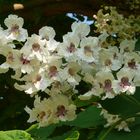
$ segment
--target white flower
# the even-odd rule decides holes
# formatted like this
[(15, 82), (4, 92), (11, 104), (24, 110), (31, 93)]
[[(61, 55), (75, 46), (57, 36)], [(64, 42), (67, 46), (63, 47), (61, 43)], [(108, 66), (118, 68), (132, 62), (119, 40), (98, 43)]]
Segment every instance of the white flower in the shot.
[(24, 85), (20, 85), (16, 84), (15, 86), (20, 89), (20, 87), (22, 91), (23, 89), (27, 94), (31, 94), (40, 90), (43, 91), (49, 86), (51, 85), (52, 81), (46, 77), (45, 73), (40, 68), (39, 70), (35, 70), (29, 74), (27, 75), (26, 75), (19, 80), (24, 81), (26, 81)]
[(63, 36), (63, 43), (60, 43), (58, 46), (58, 54), (65, 58), (67, 61), (73, 61), (77, 60), (76, 53), (78, 49), (80, 40), (79, 40), (78, 36), (72, 33), (70, 33)]
[(101, 70), (105, 70), (109, 71), (111, 70), (116, 71), (122, 67), (123, 61), (123, 57), (119, 52), (118, 48), (114, 46), (113, 46), (108, 49), (103, 49), (100, 51), (99, 58), (99, 69)]
[(68, 121), (66, 120), (70, 121), (75, 119), (76, 117), (75, 110), (76, 112), (76, 107), (73, 103), (72, 105), (71, 98), (70, 100), (67, 96), (60, 94), (52, 94), (52, 96), (50, 98), (53, 104), (52, 103), (52, 107), (53, 107), (55, 111), (54, 110), (55, 114), (54, 114), (59, 122), (59, 120), (62, 121)]
[(79, 65), (77, 64), (79, 63), (73, 62), (69, 63), (60, 73), (61, 78), (64, 82), (66, 80), (69, 84), (73, 86), (78, 85), (81, 80), (81, 78), (78, 74), (78, 73), (80, 70), (81, 69)]
[(115, 96), (114, 92), (113, 91), (113, 87), (112, 83), (114, 79), (114, 77), (112, 73), (110, 72), (104, 71), (100, 71), (96, 73), (96, 79), (100, 86), (100, 88), (104, 91), (101, 93), (106, 94), (102, 97), (102, 101), (103, 100), (107, 98), (114, 98)]
[(127, 39), (123, 40), (120, 44), (119, 49), (120, 47), (120, 53), (128, 52), (132, 52), (134, 50), (135, 46), (136, 40), (128, 40)]
[(50, 80), (52, 82), (57, 81), (61, 81), (60, 73), (61, 69), (62, 68), (60, 68), (62, 64), (62, 60), (57, 58), (57, 56), (55, 59), (55, 57), (51, 59), (50, 60), (47, 64), (46, 64), (44, 68), (43, 68), (45, 72), (45, 74), (48, 80)]
[(30, 116), (28, 120), (28, 122), (32, 123), (32, 122), (36, 121), (39, 122), (39, 127), (43, 126), (47, 126), (48, 125), (57, 122), (54, 119), (56, 118), (53, 116), (53, 112), (52, 103), (50, 100), (45, 99), (41, 101), (39, 97), (37, 95), (34, 102), (34, 107), (35, 108), (31, 109), (30, 108), (26, 106), (25, 109), (25, 110)]
[(97, 37), (86, 37), (88, 38), (83, 38), (80, 44), (80, 48), (77, 52), (77, 55), (80, 59), (85, 61), (89, 63), (96, 62), (98, 61), (98, 57), (100, 48), (99, 45), (99, 41)]
[(0, 46), (1, 48), (7, 46), (13, 48), (15, 48), (15, 45), (13, 44), (7, 44), (11, 42), (10, 41), (7, 37), (4, 31), (2, 30), (0, 30)]
[(135, 73), (139, 72), (140, 68), (140, 55), (138, 53), (134, 52), (126, 52), (128, 53), (124, 53), (124, 67), (128, 68), (129, 69)]
[(35, 34), (32, 35), (32, 36), (27, 39), (27, 41), (21, 49), (20, 51), (29, 58), (32, 59), (36, 58), (40, 61), (46, 62), (47, 56), (48, 56), (47, 49), (45, 47), (45, 40), (42, 40), (41, 37)]
[(46, 41), (46, 46), (47, 50), (51, 53), (55, 52), (57, 50), (58, 46), (60, 43), (60, 42), (55, 41), (57, 40), (51, 39), (48, 41)]
[(19, 60), (18, 57), (20, 53), (19, 50), (11, 49), (13, 48), (7, 47), (5, 45), (5, 47), (1, 49), (1, 53), (6, 57), (6, 61), (2, 64), (1, 63), (0, 68), (7, 69), (11, 68), (16, 69), (20, 66), (17, 65), (19, 64)]
[(135, 75), (132, 71), (128, 71), (130, 70), (126, 68), (122, 68), (117, 74), (117, 79), (119, 80), (114, 80), (113, 83), (113, 89), (116, 94), (120, 94), (126, 92), (126, 94), (131, 95), (129, 94), (134, 94), (136, 89), (136, 88), (133, 81), (132, 81)]
[(16, 15), (9, 15), (8, 18), (6, 18), (4, 22), (5, 24), (8, 28), (9, 29), (5, 30), (5, 32), (7, 35), (9, 39), (21, 41), (25, 41), (27, 39), (28, 35), (27, 30), (22, 28), (24, 22), (23, 18), (19, 17)]
[(43, 38), (41, 39), (46, 39), (48, 42), (50, 39), (54, 39), (54, 38), (56, 34), (55, 31), (52, 27), (46, 26), (42, 27), (39, 31), (39, 35)]
[(42, 27), (39, 31), (39, 36), (41, 36), (41, 38), (46, 40), (46, 47), (49, 49), (47, 50), (51, 52), (55, 51), (59, 43), (59, 41), (58, 43), (55, 39), (54, 41), (55, 34), (56, 35), (55, 31), (52, 27), (46, 26)]
[(90, 26), (87, 24), (80, 22), (74, 22), (71, 26), (72, 32), (77, 35), (79, 35), (77, 36), (81, 39), (85, 37), (89, 34), (90, 30)]

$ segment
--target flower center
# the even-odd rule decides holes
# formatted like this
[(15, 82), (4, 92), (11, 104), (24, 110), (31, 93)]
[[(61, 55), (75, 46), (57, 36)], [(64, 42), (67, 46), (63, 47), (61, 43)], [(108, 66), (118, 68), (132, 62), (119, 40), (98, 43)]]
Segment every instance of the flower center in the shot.
[(10, 32), (11, 33), (19, 34), (19, 26), (15, 24), (15, 25), (12, 26)]
[(129, 81), (128, 77), (122, 77), (121, 80), (120, 86), (125, 87), (126, 86), (130, 86), (131, 85)]
[(57, 108), (57, 112), (56, 113), (57, 117), (64, 116), (66, 115), (67, 111), (68, 110), (66, 110), (64, 105), (59, 105)]
[(75, 73), (74, 69), (70, 68), (69, 67), (68, 72), (72, 77), (73, 75), (74, 77)]
[(30, 63), (30, 60), (27, 59), (23, 57), (23, 54), (21, 54), (20, 60), (24, 66), (25, 63), (25, 65)]
[(91, 50), (90, 46), (85, 46), (84, 49), (84, 54), (87, 56), (92, 56), (93, 55), (93, 51)]
[(40, 45), (38, 43), (35, 43), (32, 45), (32, 49), (36, 52), (40, 50)]
[(42, 112), (39, 113), (37, 117), (38, 117), (39, 120), (42, 120), (46, 114), (43, 110)]
[(112, 84), (110, 79), (108, 79), (104, 81), (104, 87), (105, 91), (111, 91), (112, 89)]
[(8, 62), (10, 63), (14, 61), (14, 57), (12, 52), (8, 52), (7, 59)]
[(136, 63), (133, 58), (129, 63), (128, 61), (128, 66), (132, 69), (136, 69)]
[(110, 59), (106, 59), (105, 62), (105, 66), (110, 66), (112, 63)]
[(57, 72), (57, 67), (55, 66), (51, 66), (49, 69), (49, 76), (51, 77), (56, 76)]
[(53, 83), (53, 87), (59, 89), (61, 85), (62, 84), (58, 81), (56, 81)]
[(75, 50), (75, 45), (72, 43), (69, 44), (71, 45), (67, 48), (70, 53), (71, 53), (75, 52), (76, 48)]
[(32, 83), (35, 83), (41, 80), (42, 76), (41, 78), (41, 75), (37, 74), (35, 78), (35, 79), (32, 80)]

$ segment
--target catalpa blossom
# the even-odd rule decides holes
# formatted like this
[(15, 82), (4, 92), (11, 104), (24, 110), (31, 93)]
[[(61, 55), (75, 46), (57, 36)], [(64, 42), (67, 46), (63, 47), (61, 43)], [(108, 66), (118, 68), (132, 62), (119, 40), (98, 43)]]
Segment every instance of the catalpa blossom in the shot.
[(66, 80), (70, 85), (74, 86), (78, 85), (81, 80), (81, 78), (78, 74), (78, 73), (80, 70), (81, 69), (78, 63), (74, 62), (71, 62), (66, 66), (65, 67), (60, 73), (61, 78), (64, 82)]
[(132, 71), (128, 71), (130, 70), (126, 68), (122, 68), (118, 73), (117, 71), (117, 80), (114, 80), (112, 84), (113, 85), (113, 89), (116, 94), (120, 94), (126, 92), (126, 94), (130, 95), (135, 93), (136, 88), (134, 84), (133, 79), (135, 75)]
[(104, 96), (103, 95), (102, 100), (106, 99), (107, 98), (114, 98), (115, 96), (115, 94), (113, 90), (113, 85), (112, 84), (114, 80), (114, 77), (112, 73), (110, 72), (104, 71), (100, 71), (96, 73), (96, 79), (99, 84), (101, 89), (102, 89), (102, 93)]
[(22, 29), (24, 21), (23, 18), (19, 17), (16, 15), (9, 15), (8, 18), (6, 18), (4, 22), (8, 29), (6, 31), (5, 29), (6, 36), (7, 34), (8, 39), (21, 41), (25, 41), (27, 39), (28, 35), (27, 30), (23, 28)]
[(79, 37), (75, 34), (73, 33), (69, 33), (63, 36), (63, 42), (58, 45), (58, 49), (56, 50), (58, 50), (58, 54), (63, 57), (68, 61), (75, 61), (77, 60), (77, 56), (76, 53), (77, 53), (80, 41)]
[(30, 122), (31, 123), (36, 121), (39, 122), (39, 127), (44, 126), (46, 126), (55, 122), (55, 116), (54, 118), (53, 113), (52, 103), (51, 101), (46, 99), (42, 100), (39, 98), (41, 97), (35, 96), (34, 107), (35, 108), (30, 109), (30, 108), (26, 106), (25, 109), (25, 110), (30, 116), (28, 120), (28, 122)]
[(17, 65), (19, 64), (19, 60), (18, 57), (19, 59), (19, 54), (20, 54), (19, 50), (16, 50), (12, 48), (6, 46), (3, 48), (1, 48), (1, 53), (6, 57), (6, 61), (0, 65), (0, 68), (7, 69), (11, 68), (16, 69), (20, 66)]
[(57, 56), (55, 59), (55, 57), (51, 59), (50, 59), (47, 64), (43, 67), (45, 74), (47, 78), (51, 83), (55, 81), (61, 81), (60, 72), (62, 69), (61, 70), (62, 60), (57, 58)]
[(120, 47), (120, 53), (130, 52), (134, 51), (136, 40), (128, 40), (127, 39), (123, 40), (120, 44), (119, 49)]
[(44, 39), (48, 41), (52, 39), (54, 39), (55, 35), (56, 35), (55, 31), (52, 27), (46, 26), (42, 27), (39, 31), (39, 35), (43, 38), (41, 39)]
[(56, 34), (54, 29), (53, 28), (48, 26), (46, 26), (42, 27), (39, 31), (39, 36), (41, 36), (41, 38), (46, 40), (46, 46), (48, 50), (48, 51), (53, 52), (57, 49), (58, 44), (59, 46), (59, 42), (57, 42), (54, 38)]
[(20, 90), (24, 90), (27, 94), (32, 94), (36, 92), (42, 90), (40, 91), (44, 91), (47, 87), (51, 85), (51, 81), (46, 77), (44, 71), (40, 70), (42, 69), (37, 70), (39, 69), (35, 70), (29, 74), (27, 75), (26, 75), (19, 80), (22, 81), (26, 81), (24, 85), (20, 85), (16, 84), (15, 87)]
[(71, 26), (72, 32), (78, 36), (80, 40), (88, 35), (90, 31), (90, 26), (84, 23), (80, 22), (74, 22)]
[(58, 120), (56, 121), (71, 121), (75, 119), (76, 117), (75, 110), (76, 112), (76, 106), (72, 103), (71, 99), (64, 95), (60, 94), (52, 94), (50, 98), (50, 99), (52, 102), (52, 106), (54, 110), (54, 114), (56, 119)]
[(42, 40), (41, 37), (35, 34), (33, 34), (30, 38), (29, 36), (26, 42), (23, 47), (22, 47), (20, 51), (25, 55), (28, 56), (29, 59), (33, 59), (36, 58), (40, 61), (46, 62), (47, 57), (48, 55), (47, 48), (45, 48), (45, 40)]
[(6, 46), (11, 48), (15, 48), (15, 45), (11, 43), (11, 42), (10, 38), (9, 40), (3, 29), (0, 29), (0, 45), (1, 43), (0, 48), (4, 48)]
[(100, 52), (99, 55), (99, 70), (104, 70), (111, 71), (111, 70), (115, 71), (119, 70), (122, 66), (123, 62), (123, 55), (120, 54), (118, 48), (115, 46), (112, 47), (111, 45), (108, 49), (103, 48)]
[(78, 51), (77, 50), (77, 55), (79, 58), (80, 59), (88, 63), (93, 63), (91, 62), (97, 63), (98, 61), (98, 57), (100, 49), (101, 49), (99, 45), (99, 41), (97, 37), (86, 37), (82, 39), (80, 43), (80, 47)]
[(127, 52), (125, 53), (124, 54), (124, 67), (128, 68), (129, 69), (135, 73), (137, 73), (140, 69), (140, 55), (138, 53), (134, 52)]

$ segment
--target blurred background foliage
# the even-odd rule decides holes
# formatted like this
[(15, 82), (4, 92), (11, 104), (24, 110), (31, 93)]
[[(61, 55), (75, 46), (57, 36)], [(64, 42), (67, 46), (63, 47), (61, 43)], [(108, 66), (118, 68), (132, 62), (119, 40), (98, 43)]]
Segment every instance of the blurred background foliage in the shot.
[[(135, 9), (131, 10), (128, 3), (124, 7), (124, 3), (129, 0), (121, 1), (123, 0), (99, 0), (101, 1), (93, 0), (74, 0), (76, 1), (70, 0), (0, 0), (0, 22), (1, 26), (5, 28), (3, 21), (10, 14), (16, 14), (24, 18), (24, 22), (25, 22), (24, 26), (28, 31), (30, 35), (34, 33), (38, 33), (38, 31), (41, 27), (46, 25), (54, 28), (56, 32), (55, 40), (61, 41), (64, 34), (71, 30), (70, 27), (74, 20), (79, 20), (85, 22), (91, 25), (91, 30), (94, 30), (94, 26), (93, 15), (96, 14), (99, 9), (104, 5), (112, 5), (117, 7), (119, 12), (126, 16), (133, 12), (133, 14), (139, 14), (139, 10)], [(0, 130), (21, 129), (27, 129), (31, 124), (27, 124), (28, 114), (24, 110), (25, 105), (32, 106), (34, 100), (30, 96), (25, 94), (22, 92), (16, 90), (13, 85), (15, 81), (9, 76), (14, 73), (11, 69), (8, 73), (4, 74), (0, 74)], [(23, 8), (19, 6), (19, 10), (14, 7), (14, 4), (22, 4)], [(4, 58), (0, 55), (0, 63), (4, 62)], [(92, 31), (91, 34), (95, 34)]]

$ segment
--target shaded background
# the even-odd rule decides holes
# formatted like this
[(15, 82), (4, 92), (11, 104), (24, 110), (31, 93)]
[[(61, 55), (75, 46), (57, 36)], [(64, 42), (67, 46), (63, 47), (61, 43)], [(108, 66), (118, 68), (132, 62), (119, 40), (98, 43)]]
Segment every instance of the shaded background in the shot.
[[(55, 40), (61, 41), (64, 34), (70, 31), (70, 27), (74, 20), (79, 20), (91, 25), (91, 30), (95, 29), (94, 22), (92, 18), (102, 6), (109, 5), (116, 6), (119, 13), (123, 14), (126, 17), (132, 13), (135, 15), (140, 15), (140, 10), (136, 8), (132, 10), (130, 5), (131, 0), (0, 0), (0, 22), (1, 26), (5, 28), (3, 22), (6, 17), (10, 14), (16, 14), (24, 18), (24, 22), (25, 22), (24, 26), (28, 31), (30, 36), (33, 33), (38, 33), (38, 31), (41, 27), (46, 25), (51, 26), (55, 29), (56, 33)], [(32, 98), (22, 92), (16, 90), (13, 85), (15, 81), (9, 77), (14, 73), (11, 69), (8, 73), (4, 74), (0, 74), (0, 130), (19, 129), (24, 129), (28, 128), (31, 124), (26, 123), (29, 116), (24, 110), (25, 105), (32, 106), (33, 102)], [(0, 63), (4, 62), (4, 57), (0, 56)], [(16, 7), (15, 4), (23, 4)]]

